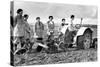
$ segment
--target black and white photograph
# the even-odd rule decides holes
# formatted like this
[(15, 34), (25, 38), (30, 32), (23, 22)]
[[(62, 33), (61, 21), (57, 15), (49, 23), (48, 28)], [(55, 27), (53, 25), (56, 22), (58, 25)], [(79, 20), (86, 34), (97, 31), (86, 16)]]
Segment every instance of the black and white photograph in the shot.
[(40, 2), (23, 1), (19, 1), (15, 0), (17, 1), (11, 1), (10, 4), (10, 65), (15, 66), (19, 66), (38, 65), (53, 64), (70, 63), (89, 62), (96, 62), (98, 59), (97, 53), (98, 51), (98, 38), (97, 34), (98, 20), (98, 7), (93, 5), (85, 5), (58, 3)]

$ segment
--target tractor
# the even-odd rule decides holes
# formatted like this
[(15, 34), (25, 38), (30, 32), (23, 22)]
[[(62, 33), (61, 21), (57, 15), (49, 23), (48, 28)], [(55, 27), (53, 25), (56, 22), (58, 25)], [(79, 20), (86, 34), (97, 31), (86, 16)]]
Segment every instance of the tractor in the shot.
[[(77, 30), (73, 31), (69, 31), (68, 26), (66, 29), (65, 34), (63, 34), (63, 38), (64, 38), (62, 42), (61, 40), (61, 42), (60, 45), (61, 43), (60, 47), (62, 47), (66, 49), (67, 48), (75, 46), (77, 49), (89, 49), (92, 45), (92, 36), (93, 30), (89, 27), (83, 27), (78, 24), (76, 24)], [(62, 45), (63, 43), (63, 47)]]

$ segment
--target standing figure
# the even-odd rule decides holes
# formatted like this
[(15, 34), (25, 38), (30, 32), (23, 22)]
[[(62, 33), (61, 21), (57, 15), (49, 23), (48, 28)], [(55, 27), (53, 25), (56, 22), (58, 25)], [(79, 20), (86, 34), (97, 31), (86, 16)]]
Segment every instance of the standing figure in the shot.
[(68, 23), (66, 23), (66, 19), (63, 18), (62, 21), (60, 29), (60, 32), (63, 34), (65, 34), (65, 32), (68, 26)]
[(66, 47), (72, 47), (73, 39), (76, 33), (74, 24), (73, 23), (75, 17), (76, 16), (72, 15), (71, 15), (70, 19), (71, 17), (70, 25), (68, 25), (68, 28), (67, 28), (65, 33), (64, 42), (66, 45)]
[(67, 45), (67, 48), (69, 46), (70, 47), (74, 46), (72, 45), (75, 44), (76, 40), (75, 36), (79, 28), (81, 27), (83, 18), (81, 18), (80, 24), (73, 24), (77, 22), (76, 20), (75, 22), (75, 16), (73, 15), (71, 15), (70, 20), (71, 18), (70, 23), (71, 24), (69, 24), (67, 29), (66, 29), (64, 41)]
[(49, 36), (48, 35), (48, 40), (51, 40), (55, 37), (53, 36), (54, 34), (55, 25), (53, 20), (53, 16), (49, 16), (49, 21), (47, 21), (47, 33)]
[(61, 26), (68, 25), (67, 23), (66, 25), (66, 19), (64, 17), (62, 20)]
[[(43, 44), (43, 40), (44, 28), (44, 24), (40, 21), (40, 17), (37, 17), (36, 19), (35, 28), (35, 32), (38, 37), (37, 38), (37, 42), (41, 44)], [(43, 47), (42, 47), (38, 45), (37, 50), (36, 48), (37, 52), (40, 52), (41, 51)]]
[(24, 21), (25, 25), (24, 30), (25, 28), (25, 34), (24, 32), (25, 36), (24, 34), (25, 39), (29, 39), (30, 37), (31, 32), (30, 27), (27, 20), (29, 16), (30, 15), (24, 14)]
[[(24, 27), (25, 24), (23, 18), (22, 14), (23, 16), (23, 10), (22, 9), (18, 9), (17, 12), (17, 16), (15, 17), (14, 24), (14, 35), (13, 33), (15, 41), (18, 40), (20, 41), (20, 44), (22, 41), (24, 37), (24, 33), (25, 33), (24, 29), (25, 25)], [(22, 47), (23, 46), (21, 43), (21, 46)], [(19, 44), (18, 46), (20, 46)]]
[(49, 16), (49, 21), (47, 21), (48, 31), (49, 32), (54, 32), (55, 25), (53, 20), (53, 16)]

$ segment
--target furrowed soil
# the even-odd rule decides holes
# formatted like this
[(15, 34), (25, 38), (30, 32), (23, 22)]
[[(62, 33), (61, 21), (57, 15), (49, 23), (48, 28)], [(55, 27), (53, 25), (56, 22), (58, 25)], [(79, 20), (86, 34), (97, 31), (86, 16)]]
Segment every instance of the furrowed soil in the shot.
[(95, 49), (89, 49), (87, 50), (72, 50), (64, 52), (50, 54), (44, 53), (32, 53), (19, 56), (15, 56), (15, 64), (16, 66), (31, 65), (35, 65), (48, 64), (52, 64), (67, 63), (71, 63), (80, 62), (84, 62), (97, 61), (97, 50)]
[[(49, 54), (45, 53), (31, 53), (23, 55), (17, 56), (16, 54), (14, 57), (14, 65), (16, 66), (31, 65), (35, 65), (48, 64), (52, 64), (67, 63), (71, 63), (80, 62), (84, 62), (97, 61), (97, 50), (95, 49), (90, 49), (86, 50), (72, 50), (64, 52), (56, 53)], [(89, 27), (93, 28), (93, 38), (97, 38), (97, 26), (91, 26)], [(57, 27), (56, 28), (57, 30)]]

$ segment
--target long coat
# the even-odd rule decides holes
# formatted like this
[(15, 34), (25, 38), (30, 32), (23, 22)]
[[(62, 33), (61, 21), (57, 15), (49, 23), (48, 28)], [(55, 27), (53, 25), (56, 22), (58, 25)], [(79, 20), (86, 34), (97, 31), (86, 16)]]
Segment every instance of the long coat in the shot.
[(54, 21), (47, 21), (47, 23), (49, 31), (54, 31), (55, 26)]
[(41, 38), (43, 37), (44, 28), (44, 24), (40, 21), (41, 22), (36, 22), (35, 27), (35, 32), (38, 37)]

